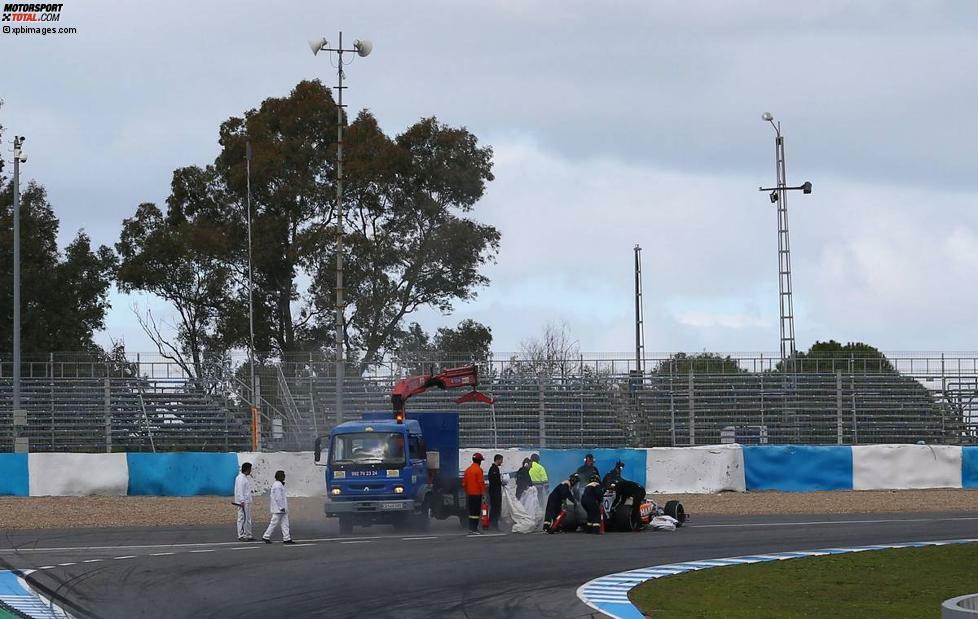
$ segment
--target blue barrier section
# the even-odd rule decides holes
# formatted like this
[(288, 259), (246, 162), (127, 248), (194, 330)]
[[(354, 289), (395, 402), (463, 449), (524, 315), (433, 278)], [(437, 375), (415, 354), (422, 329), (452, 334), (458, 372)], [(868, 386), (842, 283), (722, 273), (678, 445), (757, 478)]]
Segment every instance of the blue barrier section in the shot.
[(127, 453), (129, 473), (128, 495), (166, 496), (233, 495), (234, 480), (238, 470), (238, 459), (236, 453)]
[(0, 496), (29, 496), (28, 454), (22, 453), (2, 453), (0, 457)]
[(643, 449), (603, 449), (543, 449), (539, 450), (541, 462), (547, 471), (551, 487), (574, 472), (583, 464), (585, 455), (591, 453), (595, 458), (595, 465), (602, 476), (612, 469), (617, 461), (622, 461), (625, 465), (623, 472), (623, 477), (646, 486), (646, 463), (647, 451)]
[(849, 446), (813, 446), (788, 445), (784, 446), (743, 446), (746, 490), (774, 490), (799, 492), (829, 490), (849, 490), (853, 489), (852, 452)]
[(962, 449), (962, 488), (978, 488), (978, 446), (964, 446)]

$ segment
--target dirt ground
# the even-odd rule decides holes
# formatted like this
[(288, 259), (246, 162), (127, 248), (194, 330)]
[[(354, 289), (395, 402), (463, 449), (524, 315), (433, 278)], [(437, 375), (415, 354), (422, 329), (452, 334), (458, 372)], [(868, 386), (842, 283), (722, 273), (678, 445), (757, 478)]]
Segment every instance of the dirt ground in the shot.
[[(235, 510), (228, 497), (0, 497), (0, 529), (103, 527), (180, 526), (228, 524), (234, 520)], [(661, 504), (672, 498), (680, 499), (690, 514), (756, 515), (761, 514), (828, 514), (902, 512), (978, 512), (978, 489), (937, 489), (933, 490), (871, 491), (847, 491), (800, 493), (759, 492), (753, 493), (725, 493), (717, 495), (655, 495), (654, 499)], [(292, 521), (314, 521), (322, 518), (322, 498), (289, 498)], [(266, 519), (268, 512), (268, 497), (257, 497), (254, 506), (256, 521)]]

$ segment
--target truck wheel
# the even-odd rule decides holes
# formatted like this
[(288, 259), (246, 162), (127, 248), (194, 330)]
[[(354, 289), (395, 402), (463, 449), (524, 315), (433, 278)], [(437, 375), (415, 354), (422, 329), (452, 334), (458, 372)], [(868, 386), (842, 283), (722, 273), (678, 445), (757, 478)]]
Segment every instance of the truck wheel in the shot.
[(663, 510), (666, 515), (676, 519), (677, 521), (677, 527), (682, 526), (686, 518), (684, 509), (681, 503), (677, 500), (670, 500), (665, 505)]
[(339, 519), (339, 530), (341, 534), (351, 534), (353, 531), (353, 519), (348, 516), (340, 516)]

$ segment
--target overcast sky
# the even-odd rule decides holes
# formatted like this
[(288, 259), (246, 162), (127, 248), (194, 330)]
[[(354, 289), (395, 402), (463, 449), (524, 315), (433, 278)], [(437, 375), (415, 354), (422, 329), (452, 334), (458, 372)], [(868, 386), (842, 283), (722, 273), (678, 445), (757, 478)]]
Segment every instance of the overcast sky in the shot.
[[(273, 96), (284, 96), (303, 78), (336, 79), (328, 59), (311, 55), (305, 40), (318, 36), (372, 39), (375, 52), (347, 69), (351, 112), (368, 107), (391, 135), (425, 115), (468, 128), (495, 150), (495, 179), (474, 214), (503, 232), (499, 262), (487, 271), (493, 284), (450, 316), (424, 311), (418, 320), (431, 329), (471, 317), (492, 326), (496, 350), (511, 351), (550, 322), (566, 322), (584, 351), (629, 351), (633, 345), (632, 246), (644, 247), (646, 334), (648, 350), (777, 351), (778, 343), (776, 211), (757, 187), (774, 183), (773, 131), (759, 119), (768, 110), (784, 123), (790, 183), (814, 182), (812, 196), (792, 195), (789, 206), (798, 347), (804, 349), (818, 339), (862, 340), (888, 350), (974, 350), (978, 341), (978, 223), (975, 143), (978, 139), (978, 4), (970, 2), (773, 2), (395, 1), (345, 2), (170, 1), (110, 2), (89, 0), (65, 4), (61, 25), (79, 28), (75, 36), (0, 36), (3, 58), (0, 119), (8, 133), (28, 136), (26, 176), (44, 184), (62, 224), (62, 243), (83, 227), (98, 243), (115, 243), (121, 222), (142, 201), (164, 202), (173, 168), (213, 161), (219, 124)], [(166, 308), (151, 299), (113, 294), (107, 330), (98, 340), (123, 339), (131, 352), (153, 350), (133, 318), (131, 306)]]

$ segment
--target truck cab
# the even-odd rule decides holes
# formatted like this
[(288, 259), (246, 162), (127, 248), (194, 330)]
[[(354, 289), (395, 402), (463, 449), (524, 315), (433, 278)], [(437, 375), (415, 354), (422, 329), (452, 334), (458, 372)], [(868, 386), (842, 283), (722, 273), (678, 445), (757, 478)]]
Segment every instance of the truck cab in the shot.
[[(324, 506), (325, 517), (338, 519), (341, 533), (351, 533), (354, 526), (369, 526), (373, 524), (391, 524), (400, 529), (413, 528), (425, 530), (431, 517), (441, 519), (460, 514), (465, 501), (459, 499), (458, 464), (458, 414), (426, 412), (408, 415), (401, 423), (387, 413), (365, 413), (360, 421), (345, 422), (334, 427), (329, 436), (325, 476), (327, 494)], [(317, 441), (317, 452), (321, 453), (321, 442)]]

